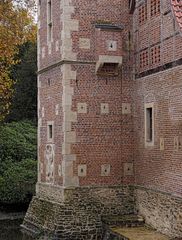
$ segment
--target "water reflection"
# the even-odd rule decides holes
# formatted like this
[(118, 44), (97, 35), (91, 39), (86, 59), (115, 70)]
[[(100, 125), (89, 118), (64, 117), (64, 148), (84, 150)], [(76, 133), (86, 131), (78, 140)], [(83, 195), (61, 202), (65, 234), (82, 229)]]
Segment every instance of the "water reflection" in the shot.
[(2, 220), (4, 221), (0, 221), (0, 240), (32, 240), (34, 239), (21, 233), (20, 228), (20, 226), (22, 222), (22, 220)]

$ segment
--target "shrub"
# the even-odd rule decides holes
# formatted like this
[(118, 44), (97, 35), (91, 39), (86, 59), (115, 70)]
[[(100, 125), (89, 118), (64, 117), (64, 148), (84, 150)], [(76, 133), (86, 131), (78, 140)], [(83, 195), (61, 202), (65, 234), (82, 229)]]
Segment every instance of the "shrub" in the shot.
[(3, 124), (0, 128), (0, 177), (0, 203), (14, 203), (27, 202), (34, 193), (35, 189), (35, 185), (37, 176), (37, 164), (36, 157), (37, 159), (36, 132), (36, 126), (28, 121), (24, 121), (20, 122), (15, 122)]
[(4, 172), (0, 179), (0, 201), (3, 203), (9, 203), (7, 204), (16, 203), (20, 203), (20, 202), (24, 203), (28, 202), (31, 198), (35, 191), (35, 186), (37, 175), (37, 163), (35, 160), (29, 159), (25, 159), (16, 164), (14, 163), (10, 163), (7, 168)]

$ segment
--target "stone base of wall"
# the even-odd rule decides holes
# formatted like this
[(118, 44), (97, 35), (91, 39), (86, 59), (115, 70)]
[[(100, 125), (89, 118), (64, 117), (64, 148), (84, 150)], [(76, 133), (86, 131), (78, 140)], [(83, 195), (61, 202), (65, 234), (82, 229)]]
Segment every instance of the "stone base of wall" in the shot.
[(121, 215), (137, 213), (137, 212), (144, 217), (146, 223), (159, 231), (174, 238), (178, 238), (182, 236), (182, 199), (168, 194), (141, 187), (122, 186), (108, 187), (84, 187), (69, 189), (64, 189), (59, 187), (42, 184), (38, 184), (37, 189), (37, 195), (33, 198), (26, 215), (22, 226), (24, 230), (34, 236), (43, 235), (49, 236), (48, 239), (63, 239), (96, 240), (107, 239), (110, 234), (104, 230), (102, 219), (104, 216), (113, 215)]
[(142, 215), (145, 219), (145, 222), (150, 225), (157, 230), (169, 236), (178, 238), (182, 236), (182, 198), (175, 197), (169, 194), (164, 193), (157, 191), (141, 187), (137, 187), (135, 191), (137, 210), (141, 216)]
[(58, 197), (58, 188), (55, 188), (55, 199), (58, 201), (53, 201), (54, 197), (53, 187), (51, 187), (39, 184), (37, 196), (33, 198), (26, 215), (22, 226), (24, 230), (28, 231), (34, 235), (42, 235), (44, 234), (49, 235), (49, 239), (63, 239), (95, 240), (99, 240), (103, 239), (103, 232), (102, 216), (107, 215), (117, 215), (130, 214), (134, 213), (135, 206), (134, 195), (134, 189), (128, 186), (104, 187), (88, 187), (69, 189), (62, 189), (60, 200)]
[(63, 240), (72, 239), (98, 239), (99, 236), (102, 240), (102, 224), (100, 215), (96, 213), (98, 211), (94, 206), (90, 206), (87, 204), (82, 203), (82, 201), (68, 204), (68, 202), (63, 204), (47, 201), (34, 197), (31, 203), (25, 218), (22, 226), (25, 231), (35, 237), (40, 237), (44, 235), (50, 239), (59, 239)]

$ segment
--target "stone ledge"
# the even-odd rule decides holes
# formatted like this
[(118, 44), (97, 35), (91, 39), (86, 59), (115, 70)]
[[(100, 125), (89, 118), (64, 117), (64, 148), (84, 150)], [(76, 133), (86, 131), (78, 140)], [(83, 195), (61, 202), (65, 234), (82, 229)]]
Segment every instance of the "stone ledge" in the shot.
[(108, 216), (103, 216), (102, 219), (103, 223), (110, 226), (111, 228), (112, 226), (114, 227), (118, 226), (133, 227), (143, 226), (144, 224), (144, 218), (142, 216), (130, 214), (130, 215)]
[(129, 240), (163, 240), (170, 240), (170, 238), (164, 235), (157, 232), (149, 227), (145, 226), (144, 227), (140, 227), (124, 228), (114, 228), (111, 230), (115, 233), (119, 234), (125, 238)]

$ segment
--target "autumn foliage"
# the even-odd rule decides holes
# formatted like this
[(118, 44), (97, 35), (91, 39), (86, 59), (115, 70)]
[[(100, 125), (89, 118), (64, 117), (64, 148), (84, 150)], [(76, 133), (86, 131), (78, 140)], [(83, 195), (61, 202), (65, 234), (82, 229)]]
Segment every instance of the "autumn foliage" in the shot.
[(36, 26), (30, 13), (27, 7), (26, 8), (22, 1), (22, 5), (16, 3), (12, 0), (1, 0), (0, 3), (0, 121), (2, 121), (8, 112), (11, 101), (11, 97), (13, 92), (13, 87), (14, 83), (10, 76), (10, 71), (11, 67), (19, 62), (19, 59), (17, 59), (17, 55), (19, 50), (19, 46), (28, 41), (32, 42), (36, 41)]

